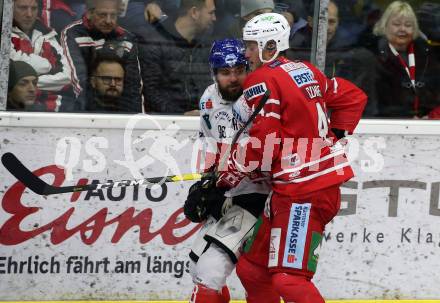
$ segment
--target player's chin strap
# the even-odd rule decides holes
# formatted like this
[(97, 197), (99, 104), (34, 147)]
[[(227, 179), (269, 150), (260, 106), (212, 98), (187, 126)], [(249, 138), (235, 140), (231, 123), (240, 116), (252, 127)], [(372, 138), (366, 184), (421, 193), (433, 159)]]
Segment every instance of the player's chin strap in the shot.
[(264, 60), (262, 57), (262, 50), (263, 52), (262, 48), (259, 52), (259, 57), (262, 63), (267, 63), (272, 61), (276, 59), (278, 56), (280, 52), (281, 51), (276, 50), (275, 54), (269, 59), (268, 60)]

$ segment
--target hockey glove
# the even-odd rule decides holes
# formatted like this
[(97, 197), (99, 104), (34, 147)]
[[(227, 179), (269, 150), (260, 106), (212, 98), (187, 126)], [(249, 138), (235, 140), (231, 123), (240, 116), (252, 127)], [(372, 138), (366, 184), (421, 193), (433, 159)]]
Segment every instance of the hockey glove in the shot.
[(201, 180), (192, 185), (189, 190), (189, 193), (184, 205), (184, 213), (187, 219), (193, 222), (198, 223), (203, 221), (210, 215), (214, 216), (217, 220), (221, 214), (221, 210), (225, 199), (224, 195), (225, 191), (221, 189), (215, 188), (215, 183), (211, 180)]
[(333, 128), (331, 129), (334, 134), (338, 140), (344, 138), (346, 135), (346, 131), (342, 129)]

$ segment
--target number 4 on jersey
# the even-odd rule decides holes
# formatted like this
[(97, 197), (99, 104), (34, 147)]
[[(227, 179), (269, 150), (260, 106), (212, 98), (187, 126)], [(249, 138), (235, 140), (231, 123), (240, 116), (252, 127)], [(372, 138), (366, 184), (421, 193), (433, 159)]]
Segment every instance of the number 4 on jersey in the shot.
[(326, 114), (320, 103), (317, 102), (316, 104), (318, 119), (318, 126), (317, 124), (319, 136), (323, 139), (325, 139), (327, 138), (328, 130), (328, 119)]

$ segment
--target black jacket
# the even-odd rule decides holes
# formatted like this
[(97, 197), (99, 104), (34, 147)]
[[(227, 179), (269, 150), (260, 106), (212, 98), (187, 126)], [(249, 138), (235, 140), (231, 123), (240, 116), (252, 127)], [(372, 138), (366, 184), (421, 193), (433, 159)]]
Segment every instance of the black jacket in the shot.
[(67, 55), (68, 60), (72, 67), (72, 76), (74, 88), (78, 98), (74, 110), (84, 111), (88, 109), (88, 100), (92, 99), (91, 89), (89, 85), (89, 69), (98, 51), (102, 49), (112, 49), (123, 60), (125, 69), (124, 90), (121, 99), (121, 106), (125, 107), (129, 112), (142, 112), (141, 85), (140, 71), (139, 68), (137, 44), (135, 36), (118, 26), (114, 31), (106, 35), (92, 28), (89, 23), (86, 17), (75, 22), (66, 27), (62, 33), (62, 45)]
[(210, 48), (210, 44), (199, 41), (194, 41), (190, 44), (177, 32), (174, 25), (174, 20), (169, 19), (157, 26), (157, 32), (152, 32), (148, 40), (139, 41), (139, 57), (141, 65), (142, 76), (144, 87), (143, 92), (146, 105), (146, 111), (150, 112), (171, 114), (172, 113), (183, 113), (191, 110), (198, 109), (199, 99), (208, 85), (212, 84), (212, 78), (210, 72), (208, 61)]
[[(378, 104), (379, 116), (384, 117), (394, 117), (411, 118), (415, 116), (423, 117), (428, 114), (431, 110), (440, 105), (440, 71), (439, 64), (431, 50), (425, 41), (421, 39), (414, 40), (414, 49), (416, 73), (416, 88), (411, 87), (411, 80), (397, 57), (391, 52), (386, 38), (379, 39), (376, 56), (377, 56), (377, 66), (376, 89), (378, 93)], [(414, 109), (414, 104), (415, 96), (418, 96), (420, 105), (417, 113)]]
[[(325, 75), (329, 78), (340, 77), (350, 81), (363, 90), (368, 95), (368, 102), (363, 113), (363, 117), (373, 117), (377, 115), (377, 94), (375, 86), (375, 57), (373, 53), (364, 48), (359, 47), (345, 46), (338, 40), (332, 40), (327, 46), (325, 64)], [(286, 52), (286, 56), (290, 59), (295, 60), (310, 60), (310, 48), (293, 47)]]

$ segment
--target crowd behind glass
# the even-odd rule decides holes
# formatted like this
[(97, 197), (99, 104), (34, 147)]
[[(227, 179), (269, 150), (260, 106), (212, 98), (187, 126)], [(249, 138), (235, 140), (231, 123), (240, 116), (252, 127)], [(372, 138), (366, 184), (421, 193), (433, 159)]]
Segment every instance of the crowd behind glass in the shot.
[[(308, 0), (67, 0), (13, 0), (13, 24), (12, 28), (7, 110), (61, 112), (129, 113), (179, 114), (198, 115), (198, 101), (205, 88), (213, 82), (208, 63), (208, 56), (212, 41), (216, 39), (241, 37), (241, 29), (248, 20), (261, 13), (274, 11), (283, 14), (291, 25), (290, 48), (284, 55), (290, 59), (309, 60), (311, 50), (314, 1)], [(369, 98), (364, 114), (365, 118), (386, 117), (424, 119), (440, 119), (440, 0), (406, 2), (377, 0), (332, 0), (328, 8), (327, 50), (325, 72), (328, 77), (336, 76), (348, 79), (364, 90)]]

